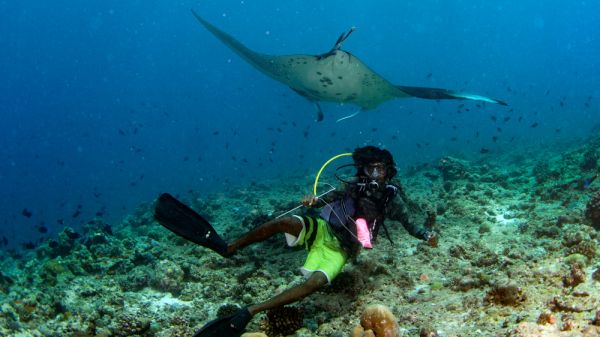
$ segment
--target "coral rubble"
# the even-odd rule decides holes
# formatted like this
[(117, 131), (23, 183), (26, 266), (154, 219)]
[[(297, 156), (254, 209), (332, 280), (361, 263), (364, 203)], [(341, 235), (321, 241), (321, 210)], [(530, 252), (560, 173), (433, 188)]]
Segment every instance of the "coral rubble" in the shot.
[[(348, 336), (374, 337), (405, 336), (600, 336), (600, 268), (597, 251), (600, 226), (600, 180), (584, 187), (581, 182), (598, 168), (598, 139), (591, 139), (587, 143), (547, 150), (526, 149), (476, 161), (453, 155), (413, 169), (401, 178), (406, 192), (417, 204), (432, 205), (440, 240), (436, 249), (410, 237), (398, 223), (386, 222), (393, 242), (379, 240), (374, 249), (361, 252), (329, 286), (288, 308), (258, 315), (248, 326), (249, 336), (337, 337)], [(245, 306), (264, 300), (303, 280), (298, 268), (304, 263), (305, 252), (286, 248), (282, 238), (272, 238), (258, 245), (248, 247), (229, 260), (175, 236), (153, 221), (151, 204), (144, 204), (119, 223), (109, 225), (100, 218), (90, 220), (83, 228), (66, 228), (34, 249), (19, 251), (0, 251), (0, 336), (107, 336), (190, 336), (209, 320), (240, 308), (227, 303)], [(185, 202), (205, 215), (229, 241), (287, 208), (314, 178), (302, 176), (251, 184), (208, 196), (192, 191)]]

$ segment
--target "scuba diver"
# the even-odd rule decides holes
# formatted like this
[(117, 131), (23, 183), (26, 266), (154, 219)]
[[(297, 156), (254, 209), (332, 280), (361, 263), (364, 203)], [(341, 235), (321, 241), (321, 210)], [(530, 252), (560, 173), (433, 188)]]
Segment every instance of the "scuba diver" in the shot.
[(222, 239), (205, 219), (167, 193), (160, 195), (155, 210), (155, 219), (166, 228), (191, 241), (208, 248), (225, 257), (230, 257), (246, 246), (263, 241), (278, 233), (284, 233), (288, 246), (304, 246), (308, 252), (307, 260), (301, 270), (306, 279), (303, 283), (288, 289), (266, 301), (248, 306), (228, 316), (218, 318), (208, 323), (193, 336), (196, 337), (230, 336), (239, 337), (253, 316), (260, 312), (295, 302), (315, 292), (322, 287), (331, 283), (342, 270), (348, 259), (356, 257), (361, 249), (371, 249), (382, 226), (387, 237), (391, 241), (384, 219), (399, 221), (410, 234), (436, 248), (439, 236), (431, 229), (435, 221), (435, 213), (425, 211), (408, 198), (401, 185), (392, 181), (397, 172), (393, 158), (389, 151), (372, 146), (365, 146), (354, 150), (352, 154), (356, 174), (348, 181), (341, 179), (345, 186), (344, 190), (334, 191), (322, 198), (307, 194), (302, 200), (302, 205), (311, 208), (321, 208), (320, 216), (298, 215), (273, 219), (261, 225), (229, 244)]

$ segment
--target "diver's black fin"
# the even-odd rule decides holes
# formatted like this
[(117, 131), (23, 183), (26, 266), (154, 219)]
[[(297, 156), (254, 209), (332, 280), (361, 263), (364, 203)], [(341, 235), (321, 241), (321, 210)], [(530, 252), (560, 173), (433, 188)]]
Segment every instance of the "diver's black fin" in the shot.
[(161, 225), (178, 235), (188, 240), (212, 250), (225, 257), (228, 257), (227, 250), (227, 244), (217, 233), (207, 220), (168, 193), (162, 193), (159, 197), (155, 207), (155, 212), (154, 217)]
[(233, 314), (216, 319), (203, 326), (193, 337), (240, 337), (244, 331), (246, 326), (252, 318), (252, 316), (247, 308), (242, 308)]

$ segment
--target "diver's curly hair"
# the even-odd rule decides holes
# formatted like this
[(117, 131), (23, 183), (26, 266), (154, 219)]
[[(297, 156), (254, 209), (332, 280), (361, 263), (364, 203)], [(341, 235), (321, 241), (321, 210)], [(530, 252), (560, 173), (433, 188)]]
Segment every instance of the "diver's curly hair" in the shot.
[(362, 169), (370, 164), (380, 162), (384, 163), (386, 167), (387, 174), (387, 178), (390, 179), (394, 177), (397, 173), (394, 160), (392, 154), (387, 150), (383, 149), (373, 146), (366, 146), (364, 147), (357, 148), (353, 151), (352, 156), (353, 160), (357, 167), (357, 176), (363, 175)]

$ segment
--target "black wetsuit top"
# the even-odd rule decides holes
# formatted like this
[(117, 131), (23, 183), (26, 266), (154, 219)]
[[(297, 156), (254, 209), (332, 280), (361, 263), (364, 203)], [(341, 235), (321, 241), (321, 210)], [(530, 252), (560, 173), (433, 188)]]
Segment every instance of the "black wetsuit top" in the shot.
[(386, 219), (400, 222), (409, 234), (424, 241), (427, 230), (424, 225), (427, 220), (427, 212), (415, 202), (409, 199), (398, 181), (393, 181), (385, 187), (374, 190), (368, 190), (356, 184), (349, 184), (345, 190), (333, 192), (323, 199), (327, 204), (321, 213), (321, 217), (328, 221), (334, 235), (339, 239), (342, 246), (351, 256), (356, 255), (360, 249), (360, 244), (356, 237), (356, 226), (352, 220), (343, 221), (344, 215), (356, 219), (362, 217), (366, 219), (372, 234), (374, 243), (378, 234)]

